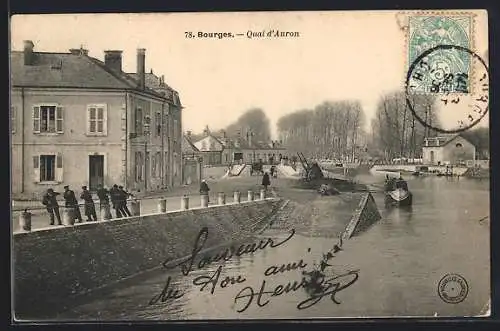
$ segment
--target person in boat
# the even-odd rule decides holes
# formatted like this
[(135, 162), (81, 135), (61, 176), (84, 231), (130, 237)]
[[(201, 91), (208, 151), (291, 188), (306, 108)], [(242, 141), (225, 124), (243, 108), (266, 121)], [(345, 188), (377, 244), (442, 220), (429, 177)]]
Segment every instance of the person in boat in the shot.
[(394, 178), (390, 178), (389, 175), (386, 175), (385, 191), (393, 191), (395, 188), (395, 180)]
[(403, 179), (401, 175), (400, 175), (396, 183), (396, 188), (400, 188), (406, 191), (408, 191), (408, 187), (407, 182)]

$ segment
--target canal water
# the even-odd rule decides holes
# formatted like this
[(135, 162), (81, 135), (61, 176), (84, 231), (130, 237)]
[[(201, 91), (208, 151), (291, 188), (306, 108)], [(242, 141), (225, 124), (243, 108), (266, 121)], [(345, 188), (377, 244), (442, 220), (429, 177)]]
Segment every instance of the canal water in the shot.
[[(335, 293), (313, 300), (305, 289), (299, 287), (304, 271), (316, 270), (324, 254), (332, 249), (349, 219), (348, 208), (355, 208), (359, 200), (352, 193), (340, 197), (322, 197), (314, 192), (281, 189), (283, 196), (291, 200), (286, 217), (253, 238), (249, 238), (248, 243), (272, 239), (274, 247), (257, 250), (253, 253), (234, 257), (226, 262), (209, 264), (200, 270), (195, 266), (187, 276), (177, 267), (168, 270), (163, 268), (148, 272), (89, 296), (69, 310), (59, 312), (55, 319), (104, 320), (246, 319), (288, 319), (337, 317), (454, 316), (477, 316), (489, 298), (490, 287), (489, 224), (489, 181), (437, 177), (409, 178), (409, 187), (414, 196), (412, 209), (385, 209), (381, 192), (372, 193), (383, 218), (365, 232), (341, 244), (342, 250), (335, 253), (324, 273), (334, 286), (342, 287)], [(464, 300), (456, 305), (443, 302), (438, 292), (438, 282), (447, 274), (460, 274), (466, 279), (468, 288)], [(382, 184), (385, 175), (359, 175), (356, 181), (372, 184)], [(161, 292), (170, 293), (174, 298), (168, 298), (165, 293), (161, 301)], [(168, 291), (164, 291), (168, 280)]]

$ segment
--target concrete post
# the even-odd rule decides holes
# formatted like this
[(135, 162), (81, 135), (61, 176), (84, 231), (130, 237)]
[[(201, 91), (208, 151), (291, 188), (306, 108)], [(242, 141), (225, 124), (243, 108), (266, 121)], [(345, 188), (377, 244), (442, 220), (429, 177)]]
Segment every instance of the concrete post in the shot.
[(254, 199), (254, 192), (250, 190), (248, 192), (248, 198), (247, 200), (249, 201), (253, 201)]
[(201, 200), (201, 207), (204, 208), (208, 207), (208, 194), (203, 194), (200, 196)]
[(110, 212), (110, 207), (109, 203), (107, 204), (101, 204), (100, 207), (101, 215), (101, 220), (108, 220), (112, 218), (111, 211)]
[(226, 198), (225, 193), (221, 192), (219, 192), (218, 195), (218, 204), (221, 205), (225, 205), (226, 201)]
[(160, 198), (158, 201), (158, 213), (166, 213), (167, 207), (167, 202), (166, 198)]
[(241, 192), (237, 191), (235, 191), (233, 196), (234, 202), (235, 203), (240, 203), (241, 201)]
[(188, 210), (189, 208), (189, 196), (185, 195), (184, 195), (181, 200), (181, 210)]
[(31, 231), (31, 219), (32, 213), (31, 213), (26, 210), (20, 214), (19, 219), (19, 227), (24, 231)]
[(141, 212), (141, 204), (140, 200), (136, 200), (134, 199), (130, 201), (131, 210), (130, 211), (133, 217), (134, 216), (140, 216)]
[(260, 199), (263, 200), (266, 198), (266, 191), (263, 189), (261, 189), (260, 192)]
[(75, 212), (74, 208), (70, 207), (67, 207), (63, 209), (63, 224), (69, 226), (71, 226), (75, 224)]

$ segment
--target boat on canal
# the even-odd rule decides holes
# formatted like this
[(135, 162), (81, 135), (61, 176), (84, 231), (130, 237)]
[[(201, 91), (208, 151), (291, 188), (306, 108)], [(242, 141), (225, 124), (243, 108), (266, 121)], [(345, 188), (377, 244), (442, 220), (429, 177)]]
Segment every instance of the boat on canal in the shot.
[(407, 182), (400, 177), (398, 178), (387, 178), (385, 185), (385, 191), (384, 189), (385, 197), (385, 202), (386, 206), (412, 206), (412, 193), (409, 191)]

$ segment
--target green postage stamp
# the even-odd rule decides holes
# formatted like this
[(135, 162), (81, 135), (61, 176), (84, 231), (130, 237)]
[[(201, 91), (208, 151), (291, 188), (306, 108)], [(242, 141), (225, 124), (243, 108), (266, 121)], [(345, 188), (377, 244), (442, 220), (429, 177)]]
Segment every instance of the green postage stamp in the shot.
[[(424, 61), (429, 67), (430, 75), (425, 75), (423, 81), (413, 80), (418, 84), (413, 88), (413, 92), (430, 93), (469, 93), (470, 88), (469, 79), (471, 75), (471, 54), (452, 47), (446, 48), (441, 46), (456, 46), (460, 48), (471, 50), (474, 46), (473, 37), (473, 15), (468, 13), (454, 13), (450, 14), (436, 13), (423, 13), (408, 15), (407, 36), (407, 62), (409, 70), (417, 61)], [(442, 84), (443, 80), (448, 80), (450, 84)]]

